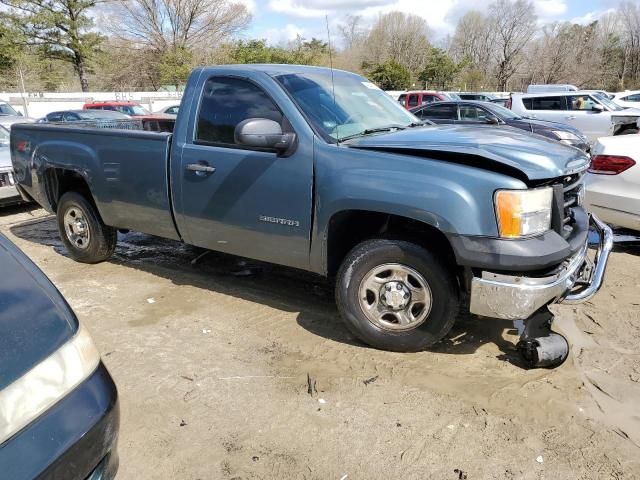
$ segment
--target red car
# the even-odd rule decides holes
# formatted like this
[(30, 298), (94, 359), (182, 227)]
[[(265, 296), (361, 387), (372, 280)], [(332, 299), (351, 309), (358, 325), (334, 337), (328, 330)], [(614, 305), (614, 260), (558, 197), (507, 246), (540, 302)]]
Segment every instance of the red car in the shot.
[(143, 129), (148, 131), (167, 132), (172, 132), (175, 124), (176, 115), (158, 114), (153, 114), (136, 102), (130, 101), (105, 101), (101, 102), (86, 103), (83, 107), (84, 110), (107, 110), (120, 112), (135, 118), (141, 120)]
[(398, 101), (404, 108), (409, 109), (435, 102), (442, 101), (460, 100), (459, 96), (456, 93), (429, 91), (408, 91), (410, 92), (403, 93), (399, 96)]
[(96, 102), (88, 103), (83, 106), (83, 110), (106, 110), (117, 111), (132, 116), (149, 116), (150, 112), (139, 104), (139, 103), (131, 101), (104, 101), (102, 102)]

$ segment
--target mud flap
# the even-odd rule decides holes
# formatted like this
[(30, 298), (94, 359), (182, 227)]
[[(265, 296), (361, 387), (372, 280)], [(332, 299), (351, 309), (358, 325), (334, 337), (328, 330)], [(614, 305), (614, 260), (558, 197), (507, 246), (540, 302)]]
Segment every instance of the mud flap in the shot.
[(525, 321), (524, 328), (519, 341), (516, 347), (526, 364), (530, 368), (553, 368), (562, 364), (568, 356), (569, 350), (569, 345), (565, 337), (551, 330), (551, 326), (554, 318), (552, 313), (545, 307)]

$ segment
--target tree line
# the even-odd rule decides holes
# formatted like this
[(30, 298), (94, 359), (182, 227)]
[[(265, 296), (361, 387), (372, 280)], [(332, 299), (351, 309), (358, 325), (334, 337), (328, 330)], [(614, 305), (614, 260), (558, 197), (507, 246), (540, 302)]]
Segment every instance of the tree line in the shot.
[(288, 63), (333, 66), (365, 74), (384, 89), (428, 88), (450, 90), (522, 91), (530, 83), (570, 83), (582, 87), (615, 90), (640, 87), (640, 6), (632, 2), (621, 2), (616, 9), (586, 25), (563, 22), (550, 23), (540, 26), (532, 0), (494, 0), (485, 12), (471, 10), (460, 18), (453, 33), (445, 39), (434, 39), (426, 19), (400, 11), (383, 14), (370, 24), (358, 15), (346, 15), (333, 33), (333, 45), (323, 39), (299, 37), (285, 45), (272, 46), (263, 39), (241, 40), (239, 36), (251, 22), (251, 16), (244, 5), (223, 0), (0, 0), (0, 90), (26, 89), (30, 91), (115, 90), (156, 90), (163, 86), (181, 87), (194, 66), (230, 63)]

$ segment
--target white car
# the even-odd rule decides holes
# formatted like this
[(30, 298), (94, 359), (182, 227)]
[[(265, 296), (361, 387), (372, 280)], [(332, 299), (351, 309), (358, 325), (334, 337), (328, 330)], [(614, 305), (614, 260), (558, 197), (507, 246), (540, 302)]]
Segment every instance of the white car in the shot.
[(610, 100), (605, 93), (590, 91), (576, 91), (574, 92), (549, 92), (533, 94), (512, 94), (512, 102), (511, 109), (518, 115), (530, 118), (557, 122), (573, 126), (581, 131), (588, 139), (591, 144), (600, 137), (624, 134), (634, 134), (639, 132), (638, 121), (640, 117), (640, 110), (622, 107)]
[(596, 214), (599, 218), (608, 223), (633, 230), (640, 231), (640, 135), (626, 135), (614, 137), (604, 137), (597, 140), (592, 149), (592, 162), (586, 178), (586, 186), (585, 203), (588, 210)]
[(636, 108), (640, 107), (640, 90), (631, 91), (619, 92), (614, 95), (613, 101), (619, 105), (623, 107)]
[(27, 117), (22, 116), (22, 114), (18, 112), (6, 102), (0, 102), (0, 126), (10, 130), (12, 125), (15, 123), (31, 123), (35, 121), (34, 119)]

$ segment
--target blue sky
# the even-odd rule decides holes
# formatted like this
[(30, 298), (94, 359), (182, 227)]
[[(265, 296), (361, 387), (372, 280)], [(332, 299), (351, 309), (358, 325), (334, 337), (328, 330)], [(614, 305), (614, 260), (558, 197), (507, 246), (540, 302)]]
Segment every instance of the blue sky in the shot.
[[(326, 35), (325, 15), (329, 15), (329, 20), (332, 30), (336, 31), (335, 27), (346, 14), (362, 15), (367, 22), (373, 22), (379, 14), (397, 10), (414, 13), (426, 19), (432, 31), (432, 40), (437, 41), (453, 31), (457, 19), (467, 11), (472, 9), (485, 10), (490, 2), (486, 0), (238, 0), (246, 4), (253, 15), (252, 23), (243, 36), (249, 38), (264, 38), (274, 45), (281, 44), (293, 39), (299, 34), (306, 38), (316, 37), (325, 39)], [(618, 0), (533, 0), (540, 22), (562, 21), (567, 20), (585, 24), (618, 5)]]

